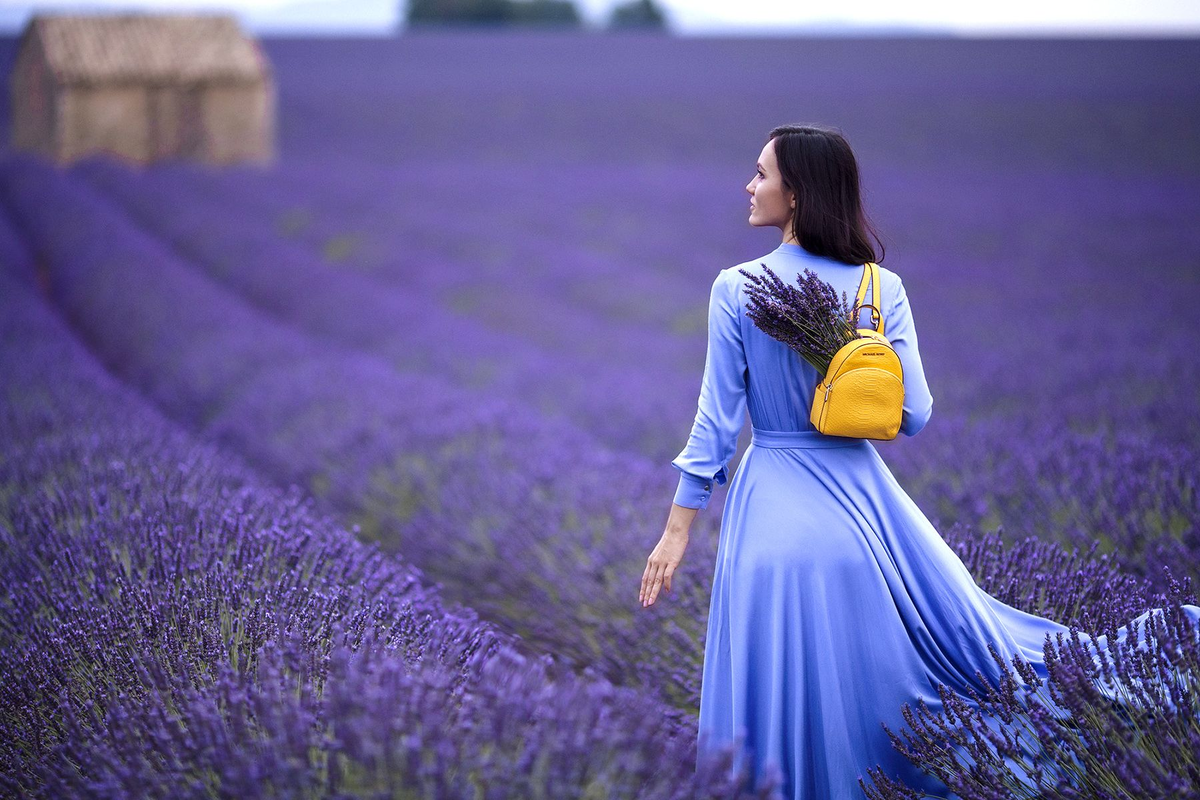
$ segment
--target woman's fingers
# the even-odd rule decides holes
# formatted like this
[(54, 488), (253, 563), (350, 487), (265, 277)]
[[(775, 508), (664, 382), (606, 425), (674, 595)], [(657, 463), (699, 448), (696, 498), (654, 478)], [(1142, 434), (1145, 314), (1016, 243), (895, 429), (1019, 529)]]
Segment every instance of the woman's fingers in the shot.
[(650, 582), (648, 596), (643, 605), (652, 605), (655, 601), (658, 595), (659, 590), (663, 583), (665, 570), (665, 565), (661, 564), (654, 564), (654, 572)]
[(644, 607), (651, 605), (655, 602), (661, 580), (661, 576), (656, 573), (650, 582), (646, 599), (643, 604)]
[(643, 607), (653, 604), (656, 600), (660, 589), (671, 592), (673, 575), (679, 563), (679, 553), (673, 552), (674, 548), (661, 543), (647, 559), (647, 566), (643, 573), (639, 595), (639, 601)]
[(647, 569), (647, 575), (645, 579), (641, 603), (643, 608), (651, 603), (658, 570), (657, 564), (651, 563)]
[(647, 566), (642, 576), (641, 585), (639, 596), (639, 601), (644, 608), (647, 599), (655, 570), (655, 565), (652, 556), (648, 561)]

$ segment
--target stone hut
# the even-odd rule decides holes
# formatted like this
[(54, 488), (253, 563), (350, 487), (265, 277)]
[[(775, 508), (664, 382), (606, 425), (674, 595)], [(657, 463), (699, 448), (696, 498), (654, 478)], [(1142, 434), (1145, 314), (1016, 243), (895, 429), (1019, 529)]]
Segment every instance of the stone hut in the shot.
[(162, 14), (124, 13), (116, 14), (34, 14), (20, 38), (10, 79), (12, 142), (14, 149), (33, 151), (64, 165), (89, 153), (104, 152), (144, 164), (162, 158), (188, 158), (220, 165), (245, 161), (268, 163), (274, 160), (276, 96), (271, 68), (258, 43), (241, 31), (235, 18), (227, 14)]

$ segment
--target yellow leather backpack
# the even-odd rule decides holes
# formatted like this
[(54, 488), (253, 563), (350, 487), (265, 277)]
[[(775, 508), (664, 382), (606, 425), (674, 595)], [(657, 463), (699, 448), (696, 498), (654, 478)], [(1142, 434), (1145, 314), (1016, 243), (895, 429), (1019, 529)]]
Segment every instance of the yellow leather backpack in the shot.
[[(856, 328), (860, 336), (840, 348), (833, 356), (825, 376), (816, 388), (809, 419), (817, 430), (827, 435), (884, 440), (896, 438), (901, 423), (904, 397), (903, 372), (899, 357), (884, 334), (884, 328), (880, 307), (880, 282), (878, 265), (868, 261), (856, 295), (860, 306), (872, 308), (872, 328)], [(872, 303), (863, 303), (868, 283), (872, 286)]]

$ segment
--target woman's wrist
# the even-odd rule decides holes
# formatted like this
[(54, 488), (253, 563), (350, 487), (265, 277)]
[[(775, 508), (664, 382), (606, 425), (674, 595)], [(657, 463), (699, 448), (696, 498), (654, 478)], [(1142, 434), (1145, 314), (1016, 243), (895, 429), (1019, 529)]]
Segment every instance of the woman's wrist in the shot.
[(689, 537), (691, 524), (700, 509), (681, 506), (673, 502), (664, 534), (685, 537)]

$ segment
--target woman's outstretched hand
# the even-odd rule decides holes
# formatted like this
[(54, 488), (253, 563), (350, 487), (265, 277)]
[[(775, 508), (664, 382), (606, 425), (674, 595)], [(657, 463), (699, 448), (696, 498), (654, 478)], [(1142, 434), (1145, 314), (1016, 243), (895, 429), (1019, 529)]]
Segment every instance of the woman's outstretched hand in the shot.
[(639, 600), (643, 608), (653, 604), (657, 598), (660, 588), (671, 591), (673, 574), (681, 561), (689, 540), (690, 525), (698, 510), (672, 504), (671, 514), (662, 537), (648, 558), (646, 568), (642, 577)]

